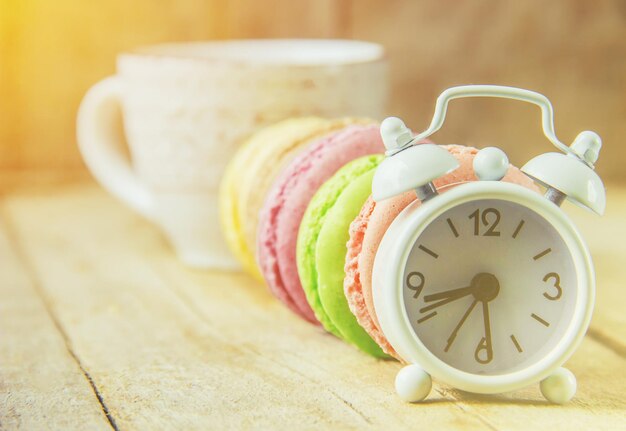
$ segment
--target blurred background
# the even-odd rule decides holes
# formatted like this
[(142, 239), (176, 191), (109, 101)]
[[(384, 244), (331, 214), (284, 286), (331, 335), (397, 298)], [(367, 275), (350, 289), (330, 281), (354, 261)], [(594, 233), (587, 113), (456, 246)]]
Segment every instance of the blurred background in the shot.
[[(556, 130), (561, 140), (569, 144), (582, 129), (596, 130), (606, 143), (597, 168), (608, 182), (626, 182), (626, 145), (622, 144), (626, 133), (626, 0), (519, 1), (387, 0), (121, 0), (92, 1), (74, 0), (0, 0), (0, 169), (3, 178), (15, 172), (44, 181), (52, 175), (88, 177), (76, 147), (75, 115), (82, 96), (93, 83), (115, 72), (115, 54), (137, 46), (160, 42), (239, 38), (351, 38), (379, 42), (388, 50), (393, 91), (387, 114), (401, 116), (416, 132), (426, 127), (431, 118), (436, 96), (448, 86), (471, 83), (503, 84), (532, 89), (547, 95), (554, 105)], [(539, 110), (527, 104), (476, 99), (453, 102), (443, 131), (434, 137), (437, 142), (503, 146), (513, 162), (520, 165), (533, 155), (552, 149), (541, 133)]]

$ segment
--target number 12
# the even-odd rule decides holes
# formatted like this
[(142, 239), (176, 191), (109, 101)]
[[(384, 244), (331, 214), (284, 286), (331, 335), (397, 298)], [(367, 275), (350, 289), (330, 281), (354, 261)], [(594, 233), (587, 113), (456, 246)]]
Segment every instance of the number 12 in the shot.
[(501, 215), (497, 209), (493, 208), (485, 208), (482, 212), (478, 209), (471, 213), (468, 218), (474, 220), (474, 235), (479, 237), (480, 233), (480, 222), (482, 221), (483, 226), (487, 227), (487, 230), (481, 236), (500, 236), (500, 232), (496, 230), (496, 228), (500, 221)]

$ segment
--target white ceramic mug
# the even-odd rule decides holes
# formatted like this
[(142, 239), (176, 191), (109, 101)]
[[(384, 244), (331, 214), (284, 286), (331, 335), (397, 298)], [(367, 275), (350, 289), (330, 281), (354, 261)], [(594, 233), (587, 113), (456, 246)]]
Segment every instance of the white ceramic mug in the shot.
[[(80, 150), (87, 165), (99, 182), (112, 193), (162, 228), (183, 261), (192, 266), (230, 269), (238, 267), (223, 241), (218, 218), (218, 187), (225, 166), (243, 139), (259, 128), (288, 117), (314, 115), (326, 117), (361, 116), (380, 118), (383, 114), (388, 90), (387, 71), (382, 47), (372, 43), (343, 40), (240, 40), (156, 45), (120, 55), (117, 62), (117, 74), (98, 83), (88, 91), (78, 111), (77, 130)], [(123, 120), (123, 134), (119, 122), (120, 107)], [(128, 161), (124, 140), (130, 152)]]

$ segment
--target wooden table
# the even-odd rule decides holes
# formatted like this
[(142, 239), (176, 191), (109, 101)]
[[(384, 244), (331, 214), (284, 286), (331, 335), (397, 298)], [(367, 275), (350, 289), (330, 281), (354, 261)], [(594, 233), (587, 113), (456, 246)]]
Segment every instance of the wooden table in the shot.
[(568, 205), (589, 243), (596, 262), (598, 283), (596, 312), (586, 340), (567, 365), (577, 375), (579, 388), (576, 398), (565, 407), (545, 403), (536, 386), (507, 395), (477, 397), (436, 383), (427, 402), (415, 405), (404, 404), (394, 395), (393, 382), (399, 363), (373, 359), (300, 320), (273, 299), (263, 286), (244, 275), (188, 269), (179, 263), (157, 229), (141, 219), (88, 180), (58, 185), (5, 187), (0, 208), (0, 428), (36, 430), (135, 429), (428, 429), (553, 430), (626, 429), (626, 340), (626, 189), (609, 188), (609, 210), (603, 220)]

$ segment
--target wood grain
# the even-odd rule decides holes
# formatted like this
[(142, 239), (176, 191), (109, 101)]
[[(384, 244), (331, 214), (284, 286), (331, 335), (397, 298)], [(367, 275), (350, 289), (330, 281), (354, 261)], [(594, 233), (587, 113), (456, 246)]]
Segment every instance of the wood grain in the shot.
[[(625, 361), (613, 344), (624, 338), (624, 324), (616, 318), (622, 303), (599, 300), (593, 330), (602, 336), (589, 336), (567, 365), (578, 377), (579, 388), (575, 400), (563, 408), (546, 404), (535, 387), (500, 396), (480, 396), (463, 393), (437, 383), (427, 403), (413, 406), (399, 402), (393, 391), (393, 379), (400, 366), (396, 362), (375, 360), (293, 316), (260, 285), (244, 275), (190, 270), (180, 264), (157, 231), (91, 183), (12, 191), (3, 199), (2, 212), (9, 222), (14, 240), (48, 301), (50, 309), (84, 369), (90, 375), (118, 429), (204, 429), (209, 428), (336, 429), (414, 429), (425, 425), (434, 429), (616, 429), (623, 428), (626, 406), (622, 394), (626, 386)], [(625, 268), (611, 267), (602, 277), (602, 288), (613, 297), (620, 296), (618, 281), (624, 279)], [(610, 240), (591, 242), (592, 253), (602, 255), (615, 246)], [(623, 212), (615, 212), (614, 218), (626, 216), (626, 192), (617, 193)], [(596, 223), (592, 231), (607, 239), (601, 223)], [(37, 401), (43, 395), (34, 388), (29, 395)]]
[(623, 283), (626, 278), (626, 269), (624, 265), (626, 254), (626, 225), (624, 221), (626, 217), (626, 189), (609, 185), (607, 189), (607, 210), (605, 215), (601, 217), (568, 203), (563, 207), (571, 216), (590, 247), (595, 266), (597, 287), (596, 298), (596, 312), (593, 318), (589, 336), (602, 341), (626, 359), (626, 316), (624, 312), (626, 308), (626, 295), (624, 294)]
[[(412, 417), (408, 406), (395, 402), (390, 384), (397, 366), (367, 358), (313, 327), (294, 318), (256, 284), (241, 276), (215, 274), (210, 286), (198, 284), (194, 287), (235, 294), (236, 304), (220, 302), (219, 296), (210, 300), (219, 313), (207, 320), (189, 307), (188, 302), (176, 294), (175, 286), (188, 281), (163, 278), (156, 269), (162, 262), (153, 258), (173, 259), (158, 233), (97, 190), (79, 187), (67, 189), (62, 195), (9, 199), (6, 208), (14, 221), (21, 245), (38, 274), (42, 274), (42, 287), (50, 297), (53, 309), (76, 349), (80, 350), (81, 361), (101, 393), (111, 414), (121, 429), (205, 429), (210, 423), (219, 428), (288, 428), (304, 424), (305, 428), (351, 427), (357, 428), (384, 421), (398, 425), (419, 424), (424, 418)], [(424, 417), (443, 429), (460, 420), (477, 429), (481, 422), (443, 403), (437, 403)], [(43, 225), (33, 211), (42, 204), (48, 221)], [(351, 360), (359, 363), (358, 369), (350, 365)]]
[(7, 235), (3, 219), (0, 229), (0, 429), (19, 429), (110, 430), (111, 426), (95, 393), (78, 359), (75, 355), (71, 343), (58, 328), (38, 293), (31, 276), (18, 257)]

